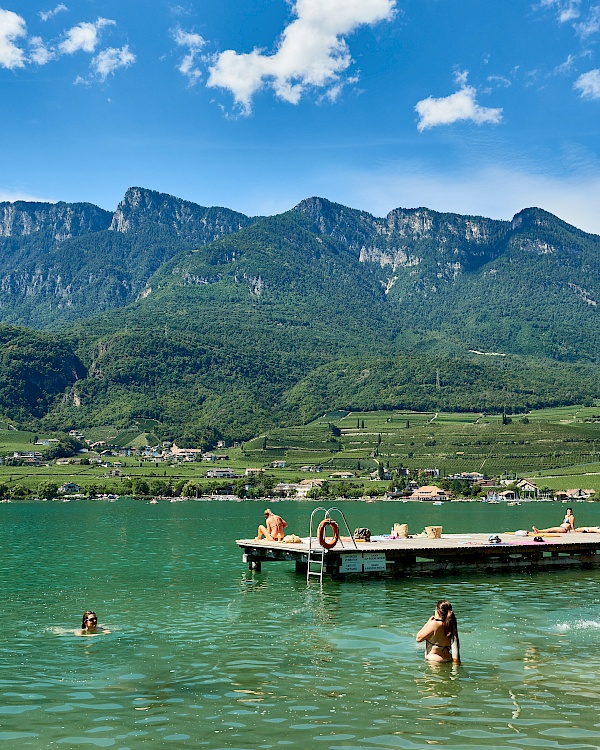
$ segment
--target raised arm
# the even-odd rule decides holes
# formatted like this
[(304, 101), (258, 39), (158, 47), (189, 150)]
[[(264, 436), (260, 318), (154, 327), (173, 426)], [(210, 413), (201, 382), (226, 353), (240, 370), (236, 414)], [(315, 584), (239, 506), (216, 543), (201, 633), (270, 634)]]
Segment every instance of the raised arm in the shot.
[(416, 641), (419, 643), (424, 641), (435, 632), (436, 627), (435, 622), (435, 618), (433, 615), (419, 631), (416, 636)]

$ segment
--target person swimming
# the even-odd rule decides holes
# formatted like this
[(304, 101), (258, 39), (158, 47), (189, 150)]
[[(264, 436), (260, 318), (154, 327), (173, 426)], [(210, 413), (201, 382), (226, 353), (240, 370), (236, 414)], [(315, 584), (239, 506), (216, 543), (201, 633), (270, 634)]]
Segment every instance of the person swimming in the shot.
[(439, 663), (453, 661), (457, 663), (460, 662), (460, 648), (456, 618), (453, 612), (451, 603), (446, 600), (438, 600), (435, 613), (420, 630), (416, 636), (417, 643), (426, 642), (425, 659)]
[(110, 631), (103, 627), (98, 625), (98, 619), (96, 614), (93, 610), (89, 610), (83, 613), (81, 630), (80, 635), (91, 635), (101, 633), (110, 633)]

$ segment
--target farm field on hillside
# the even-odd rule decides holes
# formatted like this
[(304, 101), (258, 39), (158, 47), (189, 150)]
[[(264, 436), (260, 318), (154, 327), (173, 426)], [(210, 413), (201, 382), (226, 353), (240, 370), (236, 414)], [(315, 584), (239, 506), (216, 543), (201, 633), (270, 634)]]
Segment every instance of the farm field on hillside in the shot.
[[(326, 414), (308, 424), (272, 430), (238, 446), (214, 451), (224, 457), (217, 466), (230, 468), (242, 479), (247, 469), (262, 469), (273, 485), (279, 482), (293, 483), (309, 477), (329, 480), (333, 495), (338, 487), (336, 472), (352, 473), (351, 482), (363, 488), (364, 494), (381, 494), (394, 484), (389, 480), (373, 481), (370, 475), (383, 469), (438, 469), (441, 477), (465, 471), (479, 471), (491, 477), (532, 477), (539, 485), (558, 490), (573, 487), (593, 488), (600, 492), (600, 407), (574, 407), (541, 410), (509, 418), (472, 413), (447, 413), (402, 411), (346, 412), (339, 411)], [(0, 466), (0, 482), (12, 487), (18, 484), (33, 492), (43, 481), (74, 482), (84, 490), (99, 486), (116, 493), (123, 491), (129, 481), (144, 480), (155, 490), (162, 483), (192, 482), (199, 492), (214, 490), (216, 482), (205, 475), (214, 466), (206, 461), (174, 464), (113, 455), (104, 457), (109, 466), (71, 464), (62, 466), (49, 462), (40, 466)], [(120, 448), (138, 448), (159, 442), (150, 430), (158, 426), (150, 420), (141, 420), (122, 432), (108, 427), (83, 432), (88, 440), (101, 439)], [(34, 434), (9, 429), (0, 423), (0, 456), (33, 449)], [(117, 476), (110, 476), (113, 464), (118, 466)], [(49, 448), (38, 445), (34, 449), (44, 453)]]

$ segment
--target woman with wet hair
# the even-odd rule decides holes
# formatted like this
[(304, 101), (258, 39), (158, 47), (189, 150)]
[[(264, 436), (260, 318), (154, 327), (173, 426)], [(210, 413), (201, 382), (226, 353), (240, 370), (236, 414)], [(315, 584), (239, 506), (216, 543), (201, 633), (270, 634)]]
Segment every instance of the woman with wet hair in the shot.
[(110, 633), (110, 630), (98, 625), (98, 619), (96, 613), (90, 610), (83, 613), (81, 632), (80, 635), (103, 633)]
[(458, 631), (456, 618), (453, 612), (451, 603), (445, 599), (437, 602), (435, 614), (430, 618), (417, 634), (416, 639), (417, 643), (426, 642), (425, 658), (429, 661), (441, 663), (452, 661), (458, 663), (460, 660)]

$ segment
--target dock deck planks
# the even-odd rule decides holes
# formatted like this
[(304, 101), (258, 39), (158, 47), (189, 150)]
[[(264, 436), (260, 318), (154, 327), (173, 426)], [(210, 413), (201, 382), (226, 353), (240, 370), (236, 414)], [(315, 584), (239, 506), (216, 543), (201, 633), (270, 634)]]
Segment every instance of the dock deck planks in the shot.
[[(356, 548), (351, 540), (342, 540), (332, 549), (325, 552), (325, 573), (335, 577), (344, 577), (348, 563), (344, 564), (344, 555), (362, 555), (364, 561), (385, 557), (385, 561), (379, 573), (399, 577), (416, 574), (433, 574), (437, 575), (461, 573), (468, 570), (490, 573), (511, 570), (546, 570), (569, 567), (593, 567), (600, 564), (600, 534), (575, 532), (561, 535), (543, 535), (544, 542), (535, 542), (532, 537), (520, 537), (510, 534), (499, 534), (502, 543), (489, 543), (490, 534), (444, 534), (438, 540), (419, 536), (403, 539), (377, 537), (370, 542), (356, 542)], [(249, 564), (250, 569), (260, 570), (264, 561), (295, 561), (297, 572), (305, 574), (309, 547), (308, 540), (296, 543), (261, 541), (242, 539), (235, 542), (243, 551), (243, 561)], [(364, 563), (363, 568), (367, 573), (378, 566)], [(314, 539), (311, 548), (321, 550)]]

